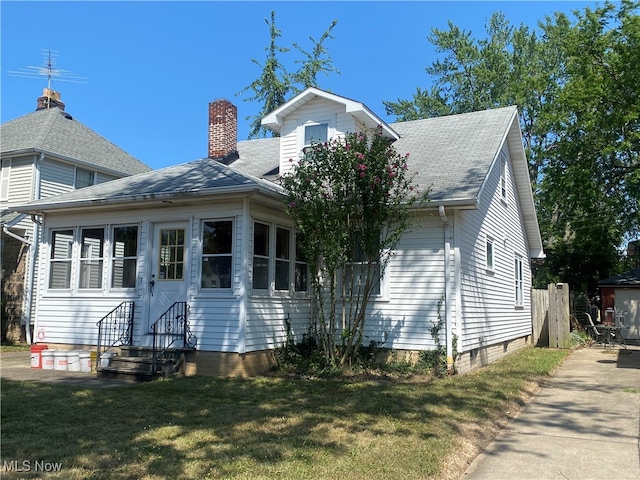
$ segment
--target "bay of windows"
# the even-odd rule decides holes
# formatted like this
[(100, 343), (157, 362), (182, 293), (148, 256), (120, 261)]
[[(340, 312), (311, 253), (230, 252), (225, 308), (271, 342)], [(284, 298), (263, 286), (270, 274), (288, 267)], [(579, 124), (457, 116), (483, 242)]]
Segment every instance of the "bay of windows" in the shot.
[(291, 229), (260, 222), (254, 222), (252, 262), (253, 269), (252, 288), (259, 291), (292, 292), (306, 292), (308, 288), (307, 265), (299, 245), (300, 238), (294, 235)]
[[(52, 230), (51, 235), (49, 266), (49, 281), (48, 286), (50, 290), (67, 289), (77, 288), (79, 290), (102, 289), (106, 266), (110, 265), (109, 271), (111, 288), (135, 288), (136, 284), (138, 253), (138, 226), (115, 226), (110, 230), (106, 227), (83, 227), (76, 229), (68, 229)], [(72, 266), (77, 260), (77, 267), (76, 281), (72, 279)]]

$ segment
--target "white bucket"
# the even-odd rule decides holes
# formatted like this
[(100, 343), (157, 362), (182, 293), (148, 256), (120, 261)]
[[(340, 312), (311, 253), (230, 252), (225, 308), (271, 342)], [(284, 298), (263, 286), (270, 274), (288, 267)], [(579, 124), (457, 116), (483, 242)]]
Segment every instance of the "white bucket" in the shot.
[(92, 366), (91, 357), (91, 353), (89, 352), (81, 351), (78, 353), (79, 359), (80, 372), (90, 373), (91, 371)]
[(54, 355), (54, 370), (67, 370), (68, 363), (67, 352), (68, 351), (55, 351), (53, 357)]
[(67, 357), (68, 362), (67, 369), (70, 371), (78, 372), (81, 371), (80, 366), (79, 351), (75, 350), (73, 350), (68, 352)]
[(103, 368), (109, 367), (111, 358), (115, 357), (117, 355), (113, 352), (104, 352), (100, 357), (100, 366)]
[(54, 369), (54, 362), (55, 364), (54, 356), (55, 350), (43, 350), (41, 353), (42, 363), (42, 367), (43, 369), (52, 370)]

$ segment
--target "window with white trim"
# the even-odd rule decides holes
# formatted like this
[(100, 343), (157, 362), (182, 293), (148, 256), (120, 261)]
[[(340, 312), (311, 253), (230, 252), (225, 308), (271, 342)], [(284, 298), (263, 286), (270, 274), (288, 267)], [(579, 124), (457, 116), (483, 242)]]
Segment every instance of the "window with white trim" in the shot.
[(79, 279), (79, 289), (101, 289), (102, 285), (104, 258), (104, 250), (105, 232), (104, 228), (81, 228), (81, 241)]
[(291, 261), (291, 230), (280, 227), (276, 227), (275, 258), (275, 290), (280, 291), (288, 291), (290, 287)]
[(206, 289), (227, 289), (231, 288), (232, 281), (233, 259), (233, 220), (211, 220), (203, 222), (202, 249), (202, 257), (201, 266), (202, 270), (201, 281), (201, 288)]
[(268, 290), (270, 277), (269, 272), (270, 248), (270, 225), (264, 223), (254, 222), (253, 245), (253, 273), (252, 288), (258, 290)]
[(507, 163), (505, 157), (501, 158), (501, 159), (501, 167), (500, 186), (501, 196), (502, 200), (507, 201)]
[(51, 232), (50, 260), (49, 273), (49, 289), (70, 289), (71, 285), (71, 272), (73, 244), (73, 237), (74, 233), (72, 229), (66, 230), (55, 230)]
[(313, 142), (314, 143), (325, 143), (328, 139), (328, 133), (329, 127), (328, 123), (317, 123), (315, 124), (308, 124), (304, 125), (304, 149), (311, 146)]
[(93, 185), (95, 184), (95, 172), (90, 170), (84, 169), (76, 166), (75, 171), (75, 175), (74, 188), (78, 189)]
[(494, 270), (494, 242), (492, 238), (488, 237), (486, 239), (485, 262), (487, 270)]
[(514, 283), (515, 281), (515, 306), (523, 306), (524, 293), (523, 272), (523, 259), (520, 255), (516, 255), (515, 258)]
[(294, 279), (294, 292), (308, 292), (308, 264), (301, 247), (302, 241), (302, 235), (298, 233), (295, 239), (295, 256)]
[(138, 249), (138, 227), (134, 225), (129, 226), (115, 226), (113, 229), (113, 235), (111, 240), (112, 246), (112, 255), (111, 284), (111, 288), (135, 288), (136, 284)]
[(11, 159), (2, 159), (0, 166), (0, 200), (8, 200), (9, 194), (9, 186), (11, 166)]
[(353, 295), (360, 295), (364, 293), (363, 289), (369, 276), (372, 283), (371, 295), (381, 295), (381, 287), (380, 266), (379, 259), (369, 259), (366, 254), (356, 242), (355, 248), (350, 257), (345, 265), (345, 271), (343, 272), (344, 292), (348, 293), (350, 290)]

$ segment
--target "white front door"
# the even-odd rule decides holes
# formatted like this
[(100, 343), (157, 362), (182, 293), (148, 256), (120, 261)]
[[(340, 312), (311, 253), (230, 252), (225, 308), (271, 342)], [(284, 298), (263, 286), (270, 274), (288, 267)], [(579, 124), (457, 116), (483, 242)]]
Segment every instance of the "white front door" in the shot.
[(149, 329), (175, 302), (187, 301), (188, 278), (189, 238), (187, 222), (173, 222), (171, 223), (158, 223), (154, 225), (152, 256), (151, 263), (152, 267), (150, 283)]

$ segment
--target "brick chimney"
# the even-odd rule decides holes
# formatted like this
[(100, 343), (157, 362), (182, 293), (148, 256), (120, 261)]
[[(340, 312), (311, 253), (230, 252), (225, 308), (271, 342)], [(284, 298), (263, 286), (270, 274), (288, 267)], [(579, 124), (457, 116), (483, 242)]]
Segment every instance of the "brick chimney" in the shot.
[(237, 152), (237, 107), (224, 99), (219, 99), (209, 103), (208, 149), (208, 158), (220, 158)]
[(37, 98), (37, 106), (36, 111), (39, 110), (57, 107), (64, 112), (65, 104), (61, 100), (60, 93), (52, 90), (48, 88), (44, 88), (43, 96)]

